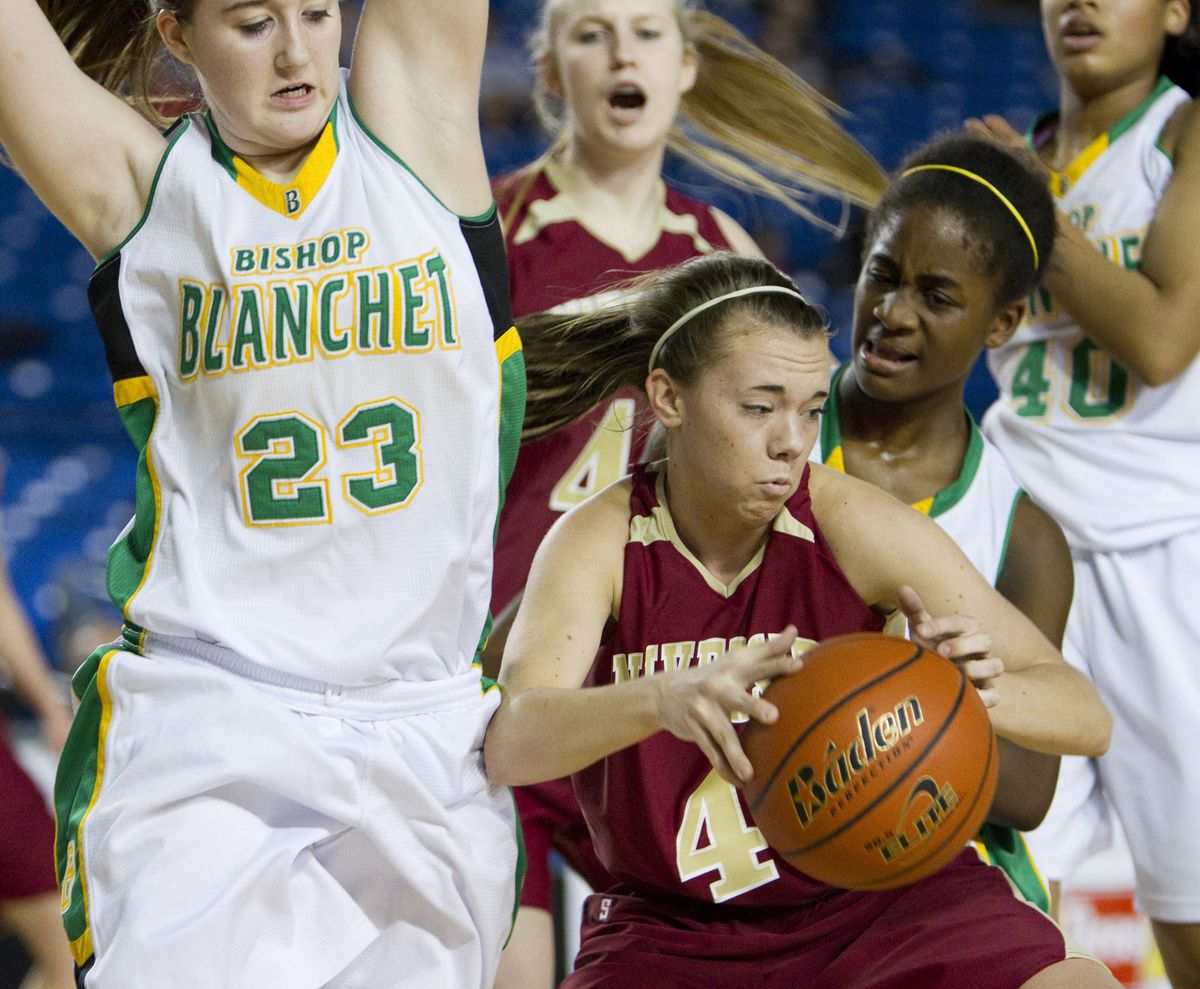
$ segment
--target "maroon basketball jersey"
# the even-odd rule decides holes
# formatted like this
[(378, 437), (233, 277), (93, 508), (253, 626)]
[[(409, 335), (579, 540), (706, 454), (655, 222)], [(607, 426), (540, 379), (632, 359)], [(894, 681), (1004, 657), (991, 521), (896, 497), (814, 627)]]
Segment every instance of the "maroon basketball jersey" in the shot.
[[(506, 220), (506, 240), (514, 316), (549, 310), (584, 311), (612, 300), (603, 290), (632, 275), (674, 265), (694, 256), (730, 248), (709, 206), (666, 187), (659, 214), (660, 236), (643, 254), (632, 260), (596, 237), (577, 219), (571, 201), (554, 186), (552, 164), (539, 171), (515, 215), (508, 217), (513, 196), (527, 183), (521, 173), (499, 179), (494, 186), (500, 213)], [(567, 427), (521, 447), (512, 479), (507, 487), (496, 545), (493, 578), (493, 613), (501, 611), (523, 587), (539, 542), (560, 514), (627, 473), (629, 462), (641, 452), (648, 426), (644, 396), (632, 390), (613, 397)]]
[[(586, 683), (596, 686), (711, 662), (736, 645), (773, 634), (792, 623), (806, 646), (834, 635), (882, 628), (883, 622), (852, 589), (817, 527), (812, 512), (806, 467), (800, 486), (777, 518), (762, 550), (730, 586), (722, 586), (680, 542), (663, 496), (663, 473), (639, 467), (633, 477), (629, 539), (625, 550), (623, 591), (618, 621), (612, 625)], [(751, 819), (740, 793), (717, 775), (698, 746), (663, 731), (574, 775), (576, 793), (592, 833), (599, 857), (616, 877), (642, 891), (651, 888), (704, 901), (745, 905), (795, 905), (828, 893), (830, 888), (797, 872), (772, 852)]]

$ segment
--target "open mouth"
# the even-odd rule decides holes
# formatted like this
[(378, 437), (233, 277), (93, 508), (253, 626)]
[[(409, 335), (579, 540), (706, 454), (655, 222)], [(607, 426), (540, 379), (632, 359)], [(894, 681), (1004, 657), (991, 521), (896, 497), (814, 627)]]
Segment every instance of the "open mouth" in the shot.
[(860, 353), (863, 361), (869, 370), (878, 371), (893, 371), (916, 362), (917, 356), (885, 342), (866, 339), (860, 347)]
[(277, 90), (273, 95), (274, 97), (285, 100), (294, 100), (301, 99), (309, 95), (313, 91), (313, 87), (303, 82)]
[(1086, 19), (1077, 15), (1071, 15), (1061, 25), (1061, 36), (1065, 46), (1071, 49), (1087, 48), (1099, 41), (1102, 36), (1100, 32)]
[(638, 110), (646, 105), (646, 97), (643, 91), (635, 85), (626, 84), (616, 87), (609, 95), (609, 105), (618, 110)]

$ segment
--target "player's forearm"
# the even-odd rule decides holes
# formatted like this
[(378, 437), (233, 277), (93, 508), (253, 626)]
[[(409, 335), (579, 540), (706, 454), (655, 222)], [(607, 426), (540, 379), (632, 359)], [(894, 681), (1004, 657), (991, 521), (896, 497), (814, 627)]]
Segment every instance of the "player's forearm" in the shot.
[(1006, 672), (994, 681), (1000, 699), (989, 711), (996, 734), (1033, 751), (1061, 755), (1100, 756), (1108, 749), (1113, 717), (1089, 680), (1077, 671), (1063, 663), (1042, 663), (1012, 672)]
[(1064, 307), (1087, 336), (1149, 385), (1158, 386), (1175, 378), (1188, 367), (1200, 347), (1200, 323), (1192, 314), (1178, 312), (1169, 295), (1157, 286), (1147, 275), (1117, 267), (1100, 253), (1083, 234), (1061, 217), (1055, 255), (1043, 282), (1058, 303)]
[(484, 750), (488, 777), (495, 785), (523, 785), (564, 777), (643, 739), (661, 729), (655, 685), (649, 677), (635, 682), (590, 688), (536, 688), (506, 695), (488, 728)]

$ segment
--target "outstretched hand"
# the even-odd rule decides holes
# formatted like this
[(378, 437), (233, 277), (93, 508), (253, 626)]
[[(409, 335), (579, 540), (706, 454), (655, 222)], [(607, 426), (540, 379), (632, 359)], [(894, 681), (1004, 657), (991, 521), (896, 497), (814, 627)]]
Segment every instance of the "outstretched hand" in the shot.
[(977, 619), (962, 615), (934, 618), (927, 611), (919, 594), (912, 586), (904, 585), (898, 589), (897, 598), (901, 610), (908, 621), (911, 639), (926, 649), (939, 654), (956, 663), (976, 687), (986, 707), (993, 707), (1000, 697), (993, 681), (1004, 672), (1003, 660), (990, 654), (992, 642), (991, 635), (981, 627)]
[(753, 778), (753, 770), (731, 721), (733, 713), (741, 712), (766, 725), (778, 719), (777, 707), (750, 692), (756, 683), (798, 670), (803, 662), (790, 654), (796, 636), (796, 629), (789, 625), (783, 632), (764, 641), (736, 648), (712, 663), (660, 677), (658, 702), (660, 723), (677, 738), (696, 742), (722, 778), (737, 787)]
[(1030, 147), (1024, 136), (1009, 124), (1001, 115), (989, 114), (979, 118), (971, 118), (965, 121), (964, 127), (968, 133), (975, 137), (990, 141), (1012, 152), (1040, 173), (1049, 174), (1047, 168)]

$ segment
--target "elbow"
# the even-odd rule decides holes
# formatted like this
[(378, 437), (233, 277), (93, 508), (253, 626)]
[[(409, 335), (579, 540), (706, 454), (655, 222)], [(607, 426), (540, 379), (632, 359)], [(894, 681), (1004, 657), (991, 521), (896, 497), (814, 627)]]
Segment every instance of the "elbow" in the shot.
[[(1152, 351), (1142, 355), (1136, 360), (1129, 363), (1129, 367), (1148, 387), (1159, 387), (1175, 381), (1189, 368), (1197, 356), (1197, 350), (1190, 348), (1184, 349), (1179, 347), (1173, 348), (1157, 347)], [(1179, 339), (1179, 335), (1171, 336), (1164, 332), (1165, 339)], [(1172, 335), (1176, 331), (1167, 331)]]
[(1098, 717), (1093, 748), (1087, 754), (1095, 759), (1104, 755), (1108, 750), (1111, 739), (1113, 720), (1112, 715), (1107, 706), (1103, 706), (1102, 715)]
[(495, 712), (489, 724), (485, 735), (482, 753), (485, 773), (489, 784), (493, 786), (513, 786), (521, 783), (517, 773), (519, 761), (514, 755), (514, 746), (508, 743), (506, 727), (507, 716), (506, 705), (502, 703), (502, 707)]
[(1086, 721), (1084, 729), (1080, 734), (1079, 743), (1076, 754), (1092, 758), (1099, 758), (1107, 752), (1111, 739), (1113, 719), (1108, 707), (1098, 700), (1097, 709)]
[(1003, 823), (1007, 826), (1023, 832), (1031, 831), (1037, 828), (1042, 822), (1049, 807), (1048, 802), (1045, 806), (1038, 808), (1031, 808), (1027, 810), (1009, 815)]

